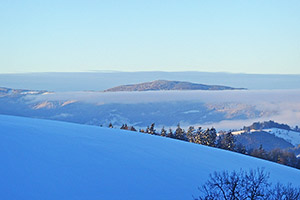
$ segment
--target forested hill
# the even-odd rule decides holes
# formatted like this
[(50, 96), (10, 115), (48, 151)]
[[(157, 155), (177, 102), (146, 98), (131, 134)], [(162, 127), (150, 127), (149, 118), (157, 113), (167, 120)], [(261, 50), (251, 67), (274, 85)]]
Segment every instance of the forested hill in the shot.
[(126, 91), (149, 91), (154, 90), (152, 91), (163, 90), (242, 90), (246, 88), (235, 88), (226, 86), (216, 85), (207, 85), (188, 82), (176, 81), (160, 80), (156, 80), (156, 81), (127, 85), (123, 85), (115, 87), (105, 90), (105, 92)]
[(251, 125), (247, 127), (244, 127), (243, 130), (248, 131), (253, 130), (251, 129), (258, 130), (274, 128), (277, 128), (290, 131), (291, 130), (300, 132), (300, 130), (297, 125), (294, 129), (293, 129), (289, 126), (285, 124), (280, 124), (271, 120), (270, 121), (260, 122), (256, 122)]

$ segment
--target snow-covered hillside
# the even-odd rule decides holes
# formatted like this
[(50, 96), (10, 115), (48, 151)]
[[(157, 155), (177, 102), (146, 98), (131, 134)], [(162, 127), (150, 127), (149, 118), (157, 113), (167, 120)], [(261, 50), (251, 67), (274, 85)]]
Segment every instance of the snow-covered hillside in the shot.
[[(271, 128), (267, 129), (263, 129), (259, 130), (252, 129), (249, 131), (247, 132), (251, 133), (256, 132), (261, 132), (261, 131), (269, 133), (275, 135), (275, 136), (283, 139), (295, 146), (298, 146), (300, 143), (300, 132), (292, 131), (293, 130), (288, 130), (277, 128)], [(242, 130), (238, 131), (233, 131), (232, 134), (235, 135), (239, 135), (243, 133), (245, 133), (248, 131)]]
[(272, 182), (279, 181), (283, 183), (291, 182), (295, 186), (300, 186), (300, 170), (239, 154), (209, 147), (156, 136), (127, 131), (61, 122), (43, 120), (0, 115), (0, 158), (1, 162), (0, 169), (0, 199), (86, 199), (132, 199), (173, 199), (192, 199), (192, 195), (197, 196), (200, 192), (196, 189), (207, 180), (209, 172), (222, 170), (245, 169), (263, 167), (270, 172)]
[(289, 130), (287, 130), (276, 128), (273, 128), (269, 129), (264, 129), (262, 130), (272, 134), (289, 142), (295, 146), (299, 145), (300, 143), (300, 132), (293, 131)]

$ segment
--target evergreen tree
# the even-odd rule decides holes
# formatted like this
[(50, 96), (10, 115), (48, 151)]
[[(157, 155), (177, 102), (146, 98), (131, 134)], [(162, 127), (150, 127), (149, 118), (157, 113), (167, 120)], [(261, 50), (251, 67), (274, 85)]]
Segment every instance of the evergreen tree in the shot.
[(238, 143), (235, 147), (235, 151), (239, 153), (246, 154), (247, 152), (245, 146), (240, 143)]
[(167, 134), (167, 132), (164, 127), (161, 129), (161, 136), (165, 137)]
[[(251, 153), (250, 155), (258, 158), (266, 159), (267, 157), (267, 153), (263, 148), (261, 144), (260, 147), (258, 149), (254, 149)], [(274, 161), (277, 162), (277, 161), (278, 160)]]
[(215, 147), (216, 145), (216, 141), (217, 135), (216, 130), (215, 128), (211, 128), (208, 132), (207, 141), (207, 145), (210, 146)]
[(210, 130), (211, 129), (207, 129), (203, 132), (202, 133), (201, 137), (202, 141), (201, 141), (203, 145), (205, 145), (209, 146), (210, 142), (209, 144)]
[(234, 135), (230, 132), (224, 134), (219, 136), (217, 143), (217, 147), (220, 148), (233, 151), (235, 148), (235, 140)]
[(130, 131), (137, 131), (132, 125), (130, 128)]
[(150, 133), (150, 129), (148, 125), (145, 132), (145, 133), (149, 134)]
[(203, 131), (201, 127), (198, 127), (198, 128), (193, 139), (194, 143), (201, 144), (203, 144)]
[(154, 135), (152, 134), (156, 134), (156, 131), (154, 127), (155, 125), (155, 123), (152, 123), (148, 131), (148, 133)]
[(120, 129), (128, 130), (128, 128), (127, 124), (123, 124)]
[(194, 134), (195, 130), (194, 126), (190, 126), (188, 129), (186, 136), (188, 141), (190, 142), (194, 142)]
[(178, 122), (177, 129), (175, 131), (175, 138), (181, 140), (185, 140), (185, 134), (183, 129), (181, 128), (179, 123)]
[(215, 129), (214, 128), (210, 129), (205, 129), (207, 130), (203, 131), (200, 126), (197, 130), (196, 134), (194, 138), (194, 142), (200, 144), (204, 145), (211, 146), (215, 147), (216, 146), (216, 142), (217, 134)]
[(171, 138), (175, 137), (173, 135), (173, 132), (171, 128), (170, 128), (168, 133), (167, 136), (167, 137)]

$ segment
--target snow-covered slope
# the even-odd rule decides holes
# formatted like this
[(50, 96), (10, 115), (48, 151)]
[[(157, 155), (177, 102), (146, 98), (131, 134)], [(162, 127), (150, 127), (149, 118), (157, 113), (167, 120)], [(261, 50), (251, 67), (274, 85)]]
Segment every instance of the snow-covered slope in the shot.
[(271, 178), (273, 182), (279, 181), (283, 183), (291, 182), (296, 186), (300, 186), (300, 170), (258, 159), (222, 150), (175, 140), (133, 132), (60, 122), (0, 115), (0, 199), (44, 199), (106, 199), (152, 199), (191, 199), (199, 193), (197, 188), (207, 180), (209, 173), (218, 170), (246, 169), (259, 167), (263, 167), (271, 173)]
[(295, 146), (299, 145), (300, 143), (300, 132), (293, 131), (289, 130), (287, 130), (276, 128), (273, 128), (269, 129), (263, 129), (263, 131), (265, 131), (275, 135), (276, 136), (284, 139), (289, 142)]
[[(300, 132), (292, 131), (293, 130), (288, 130), (277, 128), (268, 128), (270, 129), (266, 129), (258, 130), (252, 129), (249, 131), (250, 133), (255, 132), (259, 132), (261, 131), (269, 133), (274, 135), (285, 140), (295, 146), (298, 146), (300, 143)], [(239, 131), (235, 131), (231, 133), (234, 135), (239, 135), (248, 131), (242, 130)]]

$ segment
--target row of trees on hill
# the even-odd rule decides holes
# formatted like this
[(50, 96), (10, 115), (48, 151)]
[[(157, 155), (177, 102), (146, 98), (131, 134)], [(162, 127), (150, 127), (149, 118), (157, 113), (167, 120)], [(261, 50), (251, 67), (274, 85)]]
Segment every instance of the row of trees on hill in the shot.
[[(171, 129), (167, 130), (163, 127), (160, 132), (155, 129), (155, 123), (153, 123), (145, 129), (140, 129), (139, 132), (154, 135), (176, 139), (185, 141), (209, 146), (242, 153), (246, 153), (245, 147), (235, 144), (235, 140), (234, 135), (230, 132), (222, 134), (218, 136), (215, 128), (207, 129), (203, 130), (200, 126), (195, 130), (194, 126), (190, 126), (187, 131), (186, 131), (180, 127), (179, 123), (174, 131), (170, 128)], [(136, 131), (134, 127), (123, 124), (121, 129), (125, 130), (129, 130)], [(112, 128), (113, 126), (111, 125), (108, 127)]]
[(174, 131), (170, 128), (168, 131), (163, 127), (160, 132), (157, 132), (155, 128), (154, 129), (155, 125), (154, 123), (150, 125), (152, 126), (146, 128), (146, 130), (141, 129), (140, 132), (167, 137), (171, 138), (190, 142), (210, 146), (216, 147), (217, 143), (223, 144), (225, 143), (220, 141), (217, 142), (217, 133), (215, 129), (214, 128), (203, 130), (200, 126), (197, 130), (192, 126), (187, 129), (189, 130), (186, 131), (180, 127), (180, 124), (178, 124), (176, 129)]
[(261, 145), (258, 149), (253, 149), (248, 151), (248, 154), (255, 157), (267, 160), (281, 164), (286, 165), (300, 169), (300, 159), (297, 158), (294, 153), (285, 150), (279, 149), (274, 149), (270, 151), (266, 151)]
[[(275, 149), (268, 152), (261, 146), (257, 149), (246, 149), (246, 147), (239, 143), (239, 144), (236, 143), (235, 136), (230, 132), (225, 132), (217, 134), (216, 128), (207, 129), (203, 130), (200, 126), (196, 130), (194, 126), (190, 126), (186, 131), (180, 127), (179, 123), (174, 131), (170, 127), (167, 131), (164, 127), (158, 132), (155, 128), (155, 123), (153, 123), (145, 129), (140, 129), (139, 132), (143, 133), (148, 134), (171, 138), (180, 140), (213, 147), (219, 148), (236, 152), (244, 154), (286, 165), (300, 169), (300, 159), (297, 158), (294, 153), (279, 149)], [(124, 130), (137, 131), (133, 126), (128, 126), (127, 124), (123, 124), (120, 128)], [(108, 127), (113, 128), (112, 123)]]

